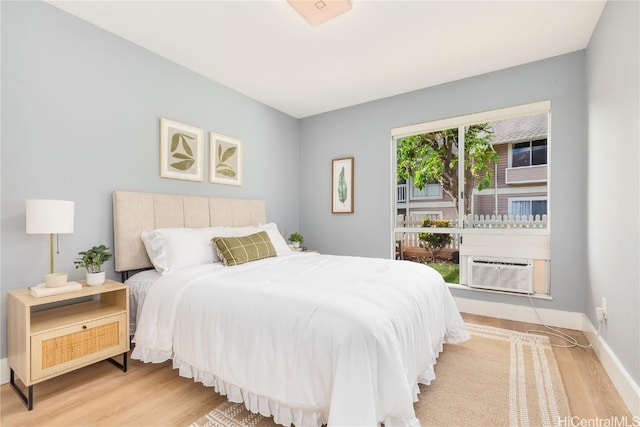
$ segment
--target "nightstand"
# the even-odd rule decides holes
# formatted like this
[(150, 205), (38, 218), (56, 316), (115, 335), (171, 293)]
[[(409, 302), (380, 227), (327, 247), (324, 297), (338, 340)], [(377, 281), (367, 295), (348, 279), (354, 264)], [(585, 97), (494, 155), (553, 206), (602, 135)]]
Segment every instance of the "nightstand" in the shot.
[[(79, 368), (107, 359), (126, 372), (127, 368), (127, 354), (129, 350), (129, 298), (127, 285), (107, 279), (103, 285), (95, 286), (87, 286), (82, 280), (83, 288), (79, 291), (38, 298), (31, 296), (29, 289), (16, 290), (8, 292), (7, 310), (8, 326), (8, 358), (10, 369), (10, 384), (30, 411), (33, 407), (33, 385)], [(15, 374), (28, 389), (26, 397), (15, 381)], [(123, 356), (122, 364), (111, 358), (119, 355)]]

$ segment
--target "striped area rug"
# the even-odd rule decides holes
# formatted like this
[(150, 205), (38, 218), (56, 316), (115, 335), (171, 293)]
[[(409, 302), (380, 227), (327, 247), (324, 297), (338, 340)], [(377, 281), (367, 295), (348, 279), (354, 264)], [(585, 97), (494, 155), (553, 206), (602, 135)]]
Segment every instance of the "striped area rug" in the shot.
[[(445, 346), (436, 366), (436, 380), (429, 386), (420, 386), (421, 393), (415, 405), (416, 415), (423, 426), (563, 426), (570, 420), (570, 411), (555, 358), (547, 337), (474, 324), (466, 324), (472, 338), (465, 343)], [(189, 427), (276, 427), (272, 419), (247, 411), (242, 404), (224, 402)]]

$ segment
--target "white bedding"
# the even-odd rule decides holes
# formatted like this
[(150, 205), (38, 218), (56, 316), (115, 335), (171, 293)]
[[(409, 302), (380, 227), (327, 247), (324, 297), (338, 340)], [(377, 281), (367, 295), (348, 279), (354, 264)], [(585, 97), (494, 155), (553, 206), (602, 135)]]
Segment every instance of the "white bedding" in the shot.
[(149, 289), (161, 275), (155, 270), (147, 270), (136, 273), (125, 281), (129, 288), (129, 306), (130, 310), (129, 319), (129, 328), (130, 334), (134, 334), (136, 330), (138, 320), (140, 313), (140, 309), (143, 305)]
[(149, 290), (139, 318), (132, 358), (150, 362), (161, 362), (171, 358), (182, 375), (211, 386), (234, 402), (244, 402), (248, 409), (274, 418), (280, 424), (341, 426), (348, 425), (419, 425), (412, 406), (419, 392), (418, 382), (428, 384), (435, 378), (433, 367), (444, 342), (457, 343), (469, 338), (450, 293), (440, 275), (429, 267), (412, 262), (312, 254), (271, 258), (226, 268), (220, 263), (188, 268), (159, 278)]

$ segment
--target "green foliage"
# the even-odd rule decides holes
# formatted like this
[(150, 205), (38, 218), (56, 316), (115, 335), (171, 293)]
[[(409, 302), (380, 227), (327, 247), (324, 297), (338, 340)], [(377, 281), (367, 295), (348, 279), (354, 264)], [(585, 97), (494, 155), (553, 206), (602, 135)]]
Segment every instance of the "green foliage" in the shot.
[[(433, 233), (419, 233), (418, 237), (422, 243), (430, 252), (434, 261), (442, 249), (452, 242), (452, 238), (451, 234)], [(424, 227), (449, 228), (451, 225), (448, 220), (437, 220), (426, 218), (422, 221), (421, 226)]]
[(300, 233), (296, 232), (295, 232), (291, 234), (289, 238), (289, 241), (294, 242), (299, 242), (301, 245), (303, 242), (303, 237)]
[[(419, 189), (423, 189), (428, 183), (436, 182), (442, 186), (443, 190), (452, 200), (458, 209), (459, 182), (457, 166), (459, 162), (458, 149), (458, 129), (454, 128), (430, 133), (410, 136), (399, 141), (397, 149), (397, 180), (404, 180), (412, 179), (415, 186)], [(465, 143), (464, 158), (465, 168), (463, 188), (465, 195), (470, 195), (474, 187), (480, 190), (492, 186), (493, 166), (498, 160), (498, 156), (492, 145), (493, 133), (488, 122), (465, 127)], [(470, 197), (465, 197), (465, 214), (470, 212)]]
[[(193, 154), (193, 151), (187, 139), (194, 140), (194, 137), (183, 133), (176, 133), (172, 136), (170, 149), (171, 153), (171, 157), (177, 160), (176, 162), (170, 164), (170, 166), (181, 171), (186, 171), (190, 169), (195, 162), (195, 158)], [(182, 146), (183, 153), (177, 150)]]
[(338, 197), (340, 202), (344, 205), (345, 202), (347, 198), (347, 186), (345, 176), (345, 170), (343, 166), (339, 175), (338, 190)]
[(112, 254), (109, 250), (109, 248), (104, 245), (93, 246), (90, 250), (79, 252), (80, 257), (74, 262), (76, 269), (81, 267), (86, 268), (88, 273), (97, 273), (101, 271), (102, 264), (112, 258)]

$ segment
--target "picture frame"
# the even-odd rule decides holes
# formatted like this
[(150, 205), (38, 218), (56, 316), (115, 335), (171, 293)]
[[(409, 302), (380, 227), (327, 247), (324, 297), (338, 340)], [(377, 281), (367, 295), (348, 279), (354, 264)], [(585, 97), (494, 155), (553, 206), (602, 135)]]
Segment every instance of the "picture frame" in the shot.
[(241, 186), (243, 177), (243, 141), (232, 137), (214, 132), (210, 132), (209, 142), (210, 146), (210, 182), (220, 184)]
[(203, 150), (204, 130), (199, 128), (165, 118), (161, 118), (160, 123), (160, 175), (164, 178), (180, 179), (185, 180), (198, 181), (203, 182), (203, 177), (204, 155)]
[(354, 157), (332, 159), (332, 174), (331, 187), (332, 213), (354, 213)]

